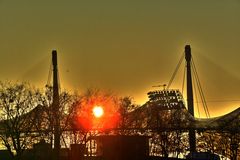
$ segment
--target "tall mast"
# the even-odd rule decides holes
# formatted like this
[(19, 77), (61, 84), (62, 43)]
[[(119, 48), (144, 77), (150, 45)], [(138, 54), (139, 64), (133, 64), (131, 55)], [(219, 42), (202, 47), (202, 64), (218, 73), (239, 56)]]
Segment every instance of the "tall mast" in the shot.
[[(185, 48), (185, 57), (187, 65), (187, 99), (188, 111), (194, 118), (194, 111), (193, 94), (192, 82), (191, 69), (191, 57), (192, 59), (191, 53), (191, 49), (190, 45), (186, 45)], [(190, 129), (189, 132), (189, 140), (190, 148), (190, 152), (195, 152), (196, 150), (196, 138), (195, 131), (194, 129)]]
[(57, 59), (57, 52), (58, 51), (54, 50), (52, 52), (52, 56), (53, 74), (53, 108), (54, 128), (54, 158), (55, 160), (59, 160), (60, 156), (60, 129), (59, 112), (59, 91), (58, 76)]

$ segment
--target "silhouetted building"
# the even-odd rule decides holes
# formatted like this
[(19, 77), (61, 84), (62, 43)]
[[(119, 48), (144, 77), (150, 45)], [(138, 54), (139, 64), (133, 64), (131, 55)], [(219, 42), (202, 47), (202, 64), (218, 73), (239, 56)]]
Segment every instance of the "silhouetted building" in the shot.
[(121, 135), (115, 136), (111, 135), (108, 135), (104, 136), (97, 136), (93, 138), (96, 139), (97, 143), (97, 156), (102, 157), (102, 159), (107, 160), (146, 160), (149, 155), (149, 137), (143, 136), (129, 136)]
[(52, 148), (50, 144), (47, 143), (43, 140), (42, 139), (39, 143), (35, 144), (34, 143), (33, 150), (34, 154), (34, 158), (38, 160), (42, 160), (51, 159), (52, 152)]
[(8, 150), (0, 150), (0, 160), (10, 160), (11, 158), (11, 156)]
[(79, 144), (71, 144), (70, 146), (69, 159), (72, 160), (83, 160), (84, 158), (85, 149), (85, 145)]

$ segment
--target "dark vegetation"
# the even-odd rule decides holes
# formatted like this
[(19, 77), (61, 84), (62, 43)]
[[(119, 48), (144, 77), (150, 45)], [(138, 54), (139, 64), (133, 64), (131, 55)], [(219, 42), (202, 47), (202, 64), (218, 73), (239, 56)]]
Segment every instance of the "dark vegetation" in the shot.
[[(170, 156), (178, 157), (182, 154), (185, 155), (189, 151), (188, 136), (187, 131), (182, 130), (162, 131), (152, 126), (166, 126), (170, 125), (172, 114), (178, 114), (178, 111), (163, 111), (157, 112), (153, 110), (147, 110), (147, 112), (141, 112), (141, 107), (133, 103), (132, 97), (119, 97), (112, 93), (102, 91), (94, 89), (90, 89), (83, 94), (71, 93), (67, 91), (60, 92), (60, 120), (61, 144), (62, 148), (68, 148), (70, 144), (83, 144), (87, 148), (91, 148), (91, 141), (90, 137), (94, 135), (108, 134), (135, 135), (144, 135), (150, 137), (150, 156), (157, 156), (166, 157)], [(32, 148), (34, 144), (39, 143), (42, 139), (53, 146), (53, 120), (54, 110), (52, 104), (52, 88), (48, 86), (42, 90), (33, 87), (27, 83), (22, 83), (0, 82), (0, 141), (2, 146), (6, 149), (13, 159), (21, 159), (27, 149)], [(207, 151), (223, 155), (230, 158), (232, 155), (232, 145), (233, 141), (239, 142), (239, 134), (232, 135), (231, 133), (218, 133), (211, 131), (203, 131), (197, 133), (197, 151)], [(101, 119), (94, 118), (91, 112), (91, 107), (95, 105), (103, 105), (105, 108), (105, 116)], [(86, 154), (90, 155), (94, 155), (94, 151), (88, 149)], [(238, 158), (240, 156), (238, 151)]]

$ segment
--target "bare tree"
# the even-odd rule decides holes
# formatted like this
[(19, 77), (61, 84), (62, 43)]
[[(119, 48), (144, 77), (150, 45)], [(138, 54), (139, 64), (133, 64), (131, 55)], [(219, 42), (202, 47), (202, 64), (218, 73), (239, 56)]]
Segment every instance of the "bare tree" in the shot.
[(138, 106), (133, 103), (133, 98), (128, 96), (124, 97), (123, 97), (119, 99), (119, 108), (118, 113), (119, 111), (120, 117), (121, 117), (119, 122), (119, 126), (121, 129), (125, 129), (125, 128), (129, 127), (130, 123), (129, 118), (129, 116), (128, 116), (130, 112), (134, 110), (134, 109), (138, 107)]
[(22, 83), (0, 82), (0, 110), (1, 108), (0, 117), (0, 138), (3, 144), (8, 150), (13, 159), (21, 159), (22, 156), (25, 149), (31, 145), (31, 140), (32, 138), (31, 133), (35, 126), (37, 117), (36, 111), (32, 110), (37, 106), (36, 99), (36, 95), (40, 93), (28, 85), (30, 84)]
[[(116, 127), (118, 125), (120, 116), (118, 112), (119, 104), (119, 99), (116, 95), (111, 92), (107, 92), (101, 91), (97, 89), (90, 89), (80, 96), (77, 106), (76, 106), (74, 111), (75, 119), (73, 121), (78, 128), (82, 128), (83, 130), (98, 129), (104, 128), (105, 129)], [(103, 117), (99, 118), (94, 117), (93, 112), (93, 108), (96, 106), (100, 106), (103, 108), (104, 112)]]
[[(45, 91), (38, 95), (38, 102), (42, 107), (42, 118), (39, 122), (38, 126), (38, 132), (42, 134), (41, 135), (42, 139), (44, 139), (52, 145), (53, 143), (53, 129), (54, 113), (54, 109), (52, 105), (53, 101), (53, 92), (52, 87), (48, 86), (46, 86)], [(72, 122), (71, 121), (74, 114), (74, 111), (77, 106), (78, 101), (78, 95), (76, 94), (71, 94), (66, 91), (64, 91), (60, 93), (59, 100), (59, 114), (60, 126), (61, 142), (66, 146), (64, 147), (68, 147), (63, 136), (63, 132), (66, 132), (67, 130), (71, 130), (70, 126)]]
[(238, 149), (240, 144), (239, 145), (240, 137), (238, 133), (233, 134), (229, 132), (219, 132), (219, 133), (215, 131), (204, 131), (198, 135), (197, 147), (199, 151), (204, 152), (209, 152), (218, 154), (228, 158), (233, 159), (237, 156), (238, 159), (240, 157)]

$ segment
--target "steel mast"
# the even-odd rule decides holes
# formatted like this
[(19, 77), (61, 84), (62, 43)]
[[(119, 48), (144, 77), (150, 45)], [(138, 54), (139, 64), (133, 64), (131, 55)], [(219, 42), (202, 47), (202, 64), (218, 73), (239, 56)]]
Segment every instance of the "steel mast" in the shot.
[[(191, 53), (191, 49), (190, 45), (186, 45), (185, 48), (185, 57), (187, 65), (187, 99), (188, 111), (194, 118), (194, 111), (193, 94), (192, 80), (191, 71), (191, 57), (192, 59)], [(195, 152), (196, 150), (196, 138), (195, 131), (192, 127), (189, 131), (189, 140), (190, 148), (190, 152)]]
[(61, 149), (60, 142), (60, 128), (59, 111), (59, 84), (58, 75), (57, 58), (57, 52), (58, 51), (54, 50), (52, 52), (52, 56), (53, 74), (53, 105), (52, 103), (53, 111), (52, 109), (53, 113), (54, 135), (54, 160), (59, 160), (60, 158), (60, 147)]

